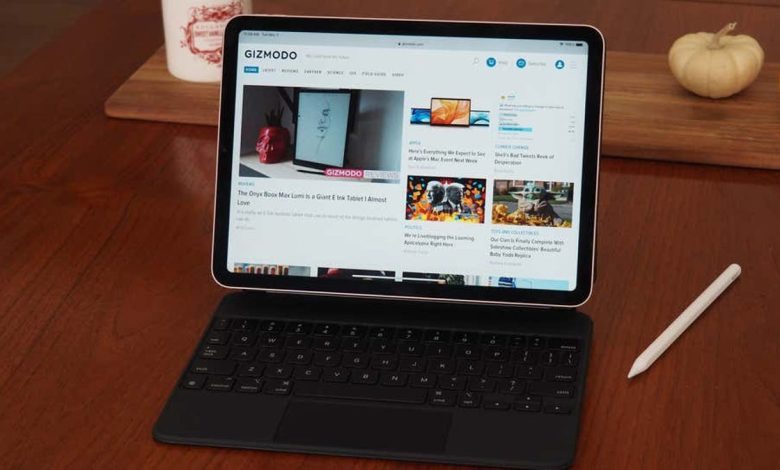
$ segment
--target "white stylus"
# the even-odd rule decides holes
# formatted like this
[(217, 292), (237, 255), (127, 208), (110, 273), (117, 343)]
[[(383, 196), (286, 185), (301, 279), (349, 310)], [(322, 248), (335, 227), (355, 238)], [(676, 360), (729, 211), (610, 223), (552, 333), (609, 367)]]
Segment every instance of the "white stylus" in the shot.
[(712, 302), (722, 294), (725, 290), (741, 273), (741, 267), (737, 264), (732, 264), (705, 289), (647, 348), (635, 360), (628, 374), (629, 379), (647, 370), (668, 348), (709, 306)]

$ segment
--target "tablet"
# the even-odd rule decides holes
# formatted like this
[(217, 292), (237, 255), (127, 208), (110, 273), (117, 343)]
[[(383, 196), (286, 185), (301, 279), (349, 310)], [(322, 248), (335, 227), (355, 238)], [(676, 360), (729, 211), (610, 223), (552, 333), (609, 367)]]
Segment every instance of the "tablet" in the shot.
[(585, 303), (592, 290), (604, 51), (602, 35), (590, 26), (579, 26), (243, 16), (232, 19), (226, 28), (218, 152), (212, 272), (217, 282), (226, 287), (304, 293), (558, 307)]
[(295, 135), (295, 152), (294, 163), (305, 166), (322, 169), (343, 167), (345, 163), (347, 138), (349, 129), (351, 92), (339, 90), (302, 90), (297, 93)]

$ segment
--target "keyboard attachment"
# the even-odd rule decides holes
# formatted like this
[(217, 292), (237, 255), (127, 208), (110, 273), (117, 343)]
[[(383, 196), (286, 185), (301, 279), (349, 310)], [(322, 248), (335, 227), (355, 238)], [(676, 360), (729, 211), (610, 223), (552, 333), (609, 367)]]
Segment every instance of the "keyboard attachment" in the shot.
[(294, 322), (221, 317), (214, 319), (180, 384), (180, 388), (205, 392), (257, 394), (382, 402), (415, 406), (480, 408), (502, 412), (569, 414), (573, 412), (580, 351), (578, 339), (532, 335), (511, 335), (488, 332), (404, 328), (350, 324)]

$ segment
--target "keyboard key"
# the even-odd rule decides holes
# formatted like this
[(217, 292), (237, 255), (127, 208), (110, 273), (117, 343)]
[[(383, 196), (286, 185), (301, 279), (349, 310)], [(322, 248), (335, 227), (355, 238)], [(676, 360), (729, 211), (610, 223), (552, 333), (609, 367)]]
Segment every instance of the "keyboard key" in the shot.
[(532, 395), (536, 395), (548, 397), (561, 398), (573, 398), (574, 394), (574, 388), (572, 384), (545, 382), (533, 382), (528, 384), (528, 393)]
[(471, 332), (455, 332), (453, 335), (453, 342), (459, 344), (473, 344), (477, 342), (479, 334)]
[(519, 378), (529, 379), (533, 379), (537, 380), (542, 378), (542, 368), (538, 366), (530, 365), (520, 365), (516, 367), (515, 376)]
[(235, 319), (232, 323), (232, 330), (243, 330), (252, 331), (256, 329), (258, 325), (258, 321), (250, 319)]
[(541, 407), (541, 401), (536, 402), (514, 402), (514, 409), (519, 411), (528, 412), (536, 412), (540, 411)]
[(266, 368), (265, 373), (265, 377), (279, 379), (287, 379), (292, 375), (293, 367), (288, 365), (274, 365)]
[(573, 367), (577, 365), (579, 356), (578, 353), (568, 351), (563, 353), (561, 361), (562, 365)]
[(525, 336), (518, 335), (514, 335), (510, 337), (509, 342), (509, 346), (513, 348), (520, 348), (524, 347), (526, 343), (526, 339)]
[(314, 381), (319, 380), (322, 371), (319, 367), (311, 366), (299, 366), (294, 369), (294, 379), (299, 380), (305, 380)]
[(409, 329), (400, 329), (398, 332), (398, 337), (400, 340), (415, 341), (420, 341), (422, 338), (422, 331), (418, 329), (407, 328)]
[(424, 334), (423, 338), (425, 342), (448, 342), (450, 338), (450, 333), (445, 331), (439, 330), (426, 330)]
[(365, 352), (368, 346), (367, 340), (362, 339), (358, 339), (346, 338), (341, 342), (342, 350), (350, 352)]
[(467, 378), (460, 376), (441, 376), (438, 382), (438, 386), (443, 389), (460, 391), (465, 389)]
[(516, 350), (512, 352), (511, 356), (511, 360), (524, 364), (528, 364), (532, 365), (537, 363), (538, 357), (538, 352), (529, 350)]
[(324, 369), (323, 374), (323, 380), (326, 382), (345, 382), (349, 380), (350, 371), (342, 367), (338, 367), (334, 368), (328, 368)]
[(290, 364), (301, 365), (308, 365), (311, 361), (312, 357), (312, 353), (309, 351), (294, 351), (287, 354), (287, 358), (286, 362)]
[(509, 378), (513, 376), (514, 368), (511, 364), (507, 363), (493, 363), (488, 365), (487, 370), (487, 375), (491, 377), (502, 378)]
[(430, 392), (429, 404), (436, 406), (454, 406), (457, 396), (455, 392), (448, 391), (442, 390), (434, 390)]
[(479, 407), (481, 400), (481, 396), (479, 393), (468, 391), (462, 392), (458, 395), (458, 406), (468, 408), (472, 408)]
[(223, 392), (231, 390), (235, 380), (231, 377), (219, 376), (221, 377), (213, 376), (209, 376), (206, 382), (206, 389), (213, 391), (223, 391)]
[(292, 349), (299, 349), (297, 350), (305, 349), (309, 349), (311, 346), (311, 338), (305, 336), (299, 335), (294, 335), (292, 336), (288, 336), (285, 342), (285, 347)]
[(486, 334), (488, 333), (482, 335), (481, 340), (482, 344), (489, 346), (505, 346), (507, 341), (507, 337), (503, 335), (495, 334)]
[(389, 355), (378, 355), (373, 358), (371, 362), (371, 368), (379, 370), (395, 370), (398, 365), (398, 361), (393, 356)]
[(213, 323), (212, 325), (212, 329), (217, 330), (225, 330), (229, 328), (230, 328), (231, 320), (226, 318), (215, 318)]
[(439, 374), (450, 374), (454, 373), (455, 369), (456, 362), (452, 359), (430, 359), (429, 362), (428, 371), (433, 372)]
[(256, 334), (242, 331), (243, 332), (237, 332), (233, 334), (232, 339), (232, 344), (242, 346), (253, 346), (256, 340), (257, 336)]
[(556, 351), (551, 351), (543, 351), (540, 356), (540, 364), (547, 366), (553, 366), (557, 364), (558, 360), (558, 355)]
[(498, 392), (508, 394), (520, 394), (524, 392), (526, 386), (525, 382), (517, 379), (509, 379), (507, 380), (502, 380), (497, 382), (497, 386)]
[(203, 375), (189, 374), (184, 377), (180, 385), (184, 388), (197, 390), (202, 388), (205, 382), (206, 378), (207, 377)]
[(242, 377), (261, 377), (263, 372), (264, 366), (260, 364), (254, 364), (249, 363), (240, 365), (237, 376)]
[(323, 351), (334, 351), (339, 347), (339, 342), (337, 338), (330, 336), (324, 337), (315, 338), (312, 346), (314, 350)]
[(431, 388), (435, 386), (436, 382), (436, 375), (428, 373), (423, 373), (421, 374), (412, 374), (410, 380), (410, 384), (412, 387), (427, 388)]
[(232, 348), (230, 358), (237, 361), (251, 361), (255, 359), (257, 352), (254, 348), (235, 347)]
[(281, 348), (284, 343), (284, 339), (279, 333), (273, 332), (268, 333), (264, 333), (259, 336), (258, 346), (263, 347)]
[(560, 401), (545, 401), (544, 406), (544, 412), (554, 414), (570, 414), (572, 411), (572, 405), (570, 402)]
[(262, 388), (263, 380), (259, 378), (244, 378), (242, 379), (238, 379), (235, 387), (235, 391), (243, 393), (258, 393)]
[(260, 327), (260, 331), (267, 332), (280, 333), (284, 330), (285, 324), (284, 322), (273, 320), (268, 320), (270, 321), (265, 321), (261, 323)]
[(370, 371), (357, 371), (351, 375), (351, 382), (355, 384), (363, 384), (372, 385), (378, 383), (378, 372), (374, 371)]
[(389, 340), (385, 339), (373, 339), (370, 350), (373, 352), (380, 354), (385, 354), (394, 353), (396, 349), (396, 345)]
[(518, 403), (537, 403), (541, 404), (542, 400), (542, 398), (538, 396), (526, 395), (521, 395), (523, 396), (516, 397), (515, 401)]
[(342, 329), (342, 336), (353, 338), (362, 338), (366, 333), (366, 328), (362, 326), (352, 325), (351, 326), (347, 326)]
[(578, 351), (579, 347), (579, 342), (577, 339), (569, 338), (550, 338), (548, 341), (548, 348), (553, 349), (560, 349), (568, 351)]
[(215, 345), (225, 345), (229, 341), (230, 333), (226, 331), (211, 331), (207, 333), (207, 334), (204, 342), (208, 344)]
[(431, 357), (440, 357), (447, 358), (452, 355), (452, 350), (450, 346), (445, 344), (439, 343), (431, 343), (426, 348), (426, 356)]
[(468, 388), (470, 391), (485, 392), (493, 392), (495, 388), (495, 380), (483, 377), (479, 378), (474, 377), (468, 380)]
[(344, 366), (354, 368), (364, 368), (368, 367), (370, 361), (370, 357), (368, 354), (360, 353), (344, 353), (344, 358), (343, 362)]
[(483, 403), (483, 408), (491, 410), (506, 410), (510, 409), (511, 405), (510, 401), (506, 399), (499, 397), (489, 396), (485, 396)]
[(456, 347), (455, 356), (459, 358), (478, 360), (480, 359), (481, 347), (474, 345), (460, 345)]
[(259, 353), (257, 360), (261, 362), (276, 363), (281, 363), (286, 353), (282, 350), (267, 348), (262, 348)]
[(269, 394), (282, 395), (286, 395), (290, 394), (293, 385), (292, 381), (288, 380), (267, 380), (263, 388), (263, 392)]
[(543, 337), (537, 336), (533, 336), (535, 337), (530, 337), (528, 340), (528, 347), (531, 349), (543, 349), (545, 345), (545, 340)]
[(384, 327), (374, 327), (369, 332), (369, 337), (373, 338), (388, 339), (393, 338), (395, 330), (394, 328)]
[(398, 351), (399, 354), (405, 356), (413, 356), (418, 357), (422, 355), (424, 347), (422, 343), (409, 341), (402, 341), (399, 346)]
[(231, 375), (234, 371), (236, 367), (236, 363), (233, 361), (225, 361), (197, 359), (192, 363), (191, 372), (200, 374), (221, 375)]
[(333, 367), (337, 366), (341, 364), (342, 357), (341, 353), (335, 352), (317, 352), (314, 356), (314, 365), (328, 367)]
[(381, 374), (380, 384), (387, 386), (404, 386), (407, 381), (407, 377), (408, 377), (406, 373), (392, 373), (386, 372)]
[(476, 376), (482, 375), (484, 368), (484, 364), (480, 362), (472, 361), (465, 361), (461, 360), (458, 370), (460, 374)]
[(401, 358), (399, 368), (401, 371), (412, 372), (421, 372), (425, 371), (426, 361), (420, 358)]
[(332, 336), (338, 334), (339, 326), (334, 324), (324, 324), (316, 324), (313, 331), (315, 335), (322, 336)]
[(575, 380), (577, 372), (575, 368), (569, 367), (556, 367), (554, 368), (550, 368), (545, 371), (545, 378), (547, 381), (564, 382), (572, 382)]
[(292, 322), (287, 324), (286, 332), (297, 335), (305, 335), (310, 333), (312, 328), (311, 324), (303, 322)]
[(371, 386), (365, 385), (303, 382), (296, 385), (294, 392), (296, 396), (323, 398), (346, 399), (373, 401), (396, 403), (419, 404), (424, 403), (427, 394), (426, 390), (397, 387)]
[(199, 350), (198, 356), (205, 359), (223, 359), (227, 357), (229, 350), (229, 348), (225, 346), (206, 345)]
[(489, 346), (491, 347), (487, 347), (483, 355), (485, 360), (490, 361), (505, 361), (509, 359), (509, 351), (502, 347)]

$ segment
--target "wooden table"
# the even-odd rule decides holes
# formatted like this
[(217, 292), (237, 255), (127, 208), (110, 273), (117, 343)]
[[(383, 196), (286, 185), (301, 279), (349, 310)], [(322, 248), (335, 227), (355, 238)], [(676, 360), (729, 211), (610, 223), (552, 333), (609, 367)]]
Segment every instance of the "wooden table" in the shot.
[[(209, 266), (216, 129), (204, 127), (111, 120), (102, 114), (102, 104), (112, 91), (162, 43), (157, 0), (108, 0), (0, 81), (0, 319), (0, 468), (208, 467), (213, 468), (443, 468), (438, 466), (302, 455), (161, 445), (151, 439), (151, 427), (219, 298), (226, 293), (210, 279)], [(780, 438), (780, 217), (780, 172), (610, 159), (601, 165), (598, 277), (592, 300), (582, 309), (595, 320), (595, 337), (576, 465), (582, 468), (771, 468), (777, 464)], [(527, 12), (510, 0), (466, 3), (403, 1), (338, 3), (299, 0), (267, 3), (265, 12), (496, 19), (586, 21), (601, 25), (615, 46), (656, 52), (661, 42), (677, 35), (682, 13), (670, 21), (675, 25), (652, 35), (623, 24), (625, 18), (600, 3), (588, 8), (581, 2), (564, 10), (561, 2), (529, 2)], [(629, 382), (624, 378), (633, 359), (701, 289), (732, 261), (743, 265), (743, 276), (650, 371)], [(699, 29), (700, 15), (719, 23), (729, 15), (725, 6), (674, 2), (691, 20), (686, 29)], [(770, 7), (742, 7), (738, 20), (752, 19), (766, 27), (780, 15)], [(636, 20), (658, 28), (660, 19), (643, 6)]]

